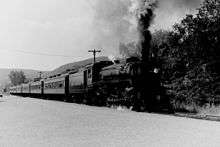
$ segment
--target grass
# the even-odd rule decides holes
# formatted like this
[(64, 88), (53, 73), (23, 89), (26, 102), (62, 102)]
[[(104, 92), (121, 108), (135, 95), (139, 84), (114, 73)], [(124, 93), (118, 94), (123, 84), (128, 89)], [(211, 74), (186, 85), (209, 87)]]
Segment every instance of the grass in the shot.
[(182, 103), (175, 102), (174, 104), (173, 102), (173, 105), (175, 112), (191, 113), (194, 113), (200, 115), (209, 115), (220, 116), (220, 106), (212, 105), (208, 103), (203, 105), (204, 106), (200, 106), (194, 103), (190, 104)]
[(207, 105), (200, 108), (198, 112), (198, 114), (205, 115), (209, 115), (220, 116), (220, 106), (211, 105), (207, 104)]

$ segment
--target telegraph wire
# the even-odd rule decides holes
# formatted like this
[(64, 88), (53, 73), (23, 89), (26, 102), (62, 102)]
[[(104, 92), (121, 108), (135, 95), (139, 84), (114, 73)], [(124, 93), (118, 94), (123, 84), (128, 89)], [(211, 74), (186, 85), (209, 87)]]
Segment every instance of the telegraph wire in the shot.
[[(64, 55), (58, 54), (53, 54), (38, 52), (33, 52), (21, 50), (6, 50), (9, 52), (17, 52), (27, 54), (36, 55), (49, 56), (63, 57), (68, 58), (72, 58), (73, 56)], [(5, 49), (4, 51), (6, 51)]]

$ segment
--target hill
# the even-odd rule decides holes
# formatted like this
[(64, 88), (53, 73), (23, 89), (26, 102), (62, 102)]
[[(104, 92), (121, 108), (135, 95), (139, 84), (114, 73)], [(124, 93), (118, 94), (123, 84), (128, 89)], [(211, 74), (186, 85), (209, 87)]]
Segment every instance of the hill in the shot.
[[(52, 71), (46, 72), (43, 74), (43, 77), (47, 77), (59, 74), (66, 73), (69, 71), (75, 71), (82, 67), (83, 67), (89, 64), (93, 63), (93, 58), (90, 58), (88, 59), (76, 62), (66, 64), (61, 66), (57, 68)], [(108, 57), (100, 56), (102, 57), (98, 57), (97, 56), (96, 61), (105, 61), (110, 59)]]

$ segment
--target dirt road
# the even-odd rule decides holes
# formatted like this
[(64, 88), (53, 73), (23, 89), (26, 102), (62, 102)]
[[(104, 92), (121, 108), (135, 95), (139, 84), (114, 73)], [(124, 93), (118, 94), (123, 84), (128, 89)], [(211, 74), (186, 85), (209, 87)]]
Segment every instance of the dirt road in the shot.
[(171, 116), (156, 114), (142, 113), (132, 112), (127, 110), (123, 111), (102, 107), (94, 107), (69, 103), (28, 98), (23, 98), (12, 96), (4, 96), (0, 101), (0, 146), (18, 146), (24, 147), (43, 146), (47, 147), (51, 146), (55, 146), (59, 147), (64, 146), (89, 146), (93, 147), (98, 146), (102, 147), (105, 146), (139, 146), (147, 147), (156, 146), (220, 146), (220, 123), (212, 121), (200, 120)]

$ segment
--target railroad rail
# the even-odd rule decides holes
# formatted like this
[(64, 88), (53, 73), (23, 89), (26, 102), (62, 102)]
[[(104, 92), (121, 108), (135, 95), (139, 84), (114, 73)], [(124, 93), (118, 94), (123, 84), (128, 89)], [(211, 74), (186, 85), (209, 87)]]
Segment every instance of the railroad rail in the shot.
[(188, 118), (199, 119), (213, 121), (220, 121), (220, 116), (211, 115), (205, 114), (198, 114), (186, 113), (182, 113), (176, 112), (178, 113), (174, 113), (173, 115), (179, 117), (184, 117)]

